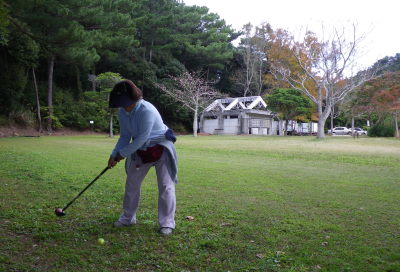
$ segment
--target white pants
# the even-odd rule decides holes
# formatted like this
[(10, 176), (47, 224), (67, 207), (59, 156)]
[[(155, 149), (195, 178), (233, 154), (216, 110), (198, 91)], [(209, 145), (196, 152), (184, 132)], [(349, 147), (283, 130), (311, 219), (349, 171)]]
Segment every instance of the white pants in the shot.
[(141, 159), (137, 155), (137, 160), (132, 162), (128, 171), (126, 182), (123, 206), (123, 212), (119, 219), (120, 222), (124, 224), (136, 224), (136, 212), (138, 208), (140, 196), (141, 184), (151, 167), (155, 166), (157, 177), (159, 197), (158, 198), (158, 220), (160, 227), (164, 227), (175, 228), (175, 221), (174, 219), (176, 206), (175, 185), (168, 172), (167, 164), (168, 157), (165, 149), (160, 159), (153, 163), (142, 164)]

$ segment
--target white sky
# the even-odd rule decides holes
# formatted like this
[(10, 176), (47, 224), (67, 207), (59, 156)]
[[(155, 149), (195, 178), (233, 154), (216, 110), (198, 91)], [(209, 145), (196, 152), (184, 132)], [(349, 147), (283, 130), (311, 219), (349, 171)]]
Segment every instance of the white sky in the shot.
[(307, 28), (316, 33), (321, 32), (322, 24), (327, 28), (335, 26), (340, 28), (351, 26), (353, 22), (357, 24), (358, 32), (367, 36), (362, 42), (363, 52), (360, 56), (359, 64), (361, 69), (371, 65), (376, 61), (386, 56), (393, 56), (400, 51), (400, 0), (182, 0), (187, 5), (207, 6), (211, 12), (217, 13), (223, 19), (236, 30), (240, 30), (244, 24), (250, 22), (255, 26), (259, 25), (264, 22), (270, 23), (273, 29), (281, 28), (289, 30), (296, 37), (301, 30)]

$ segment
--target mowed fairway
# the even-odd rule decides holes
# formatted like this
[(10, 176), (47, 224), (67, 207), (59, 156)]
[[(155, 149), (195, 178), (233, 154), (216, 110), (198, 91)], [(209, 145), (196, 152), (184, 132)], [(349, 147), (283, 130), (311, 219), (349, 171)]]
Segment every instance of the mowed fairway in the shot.
[[(142, 186), (142, 198), (138, 215), (138, 224), (130, 228), (116, 229), (111, 225), (119, 216), (124, 187), (124, 169), (122, 164), (110, 170), (67, 210), (67, 216), (59, 218), (54, 215), (54, 208), (62, 207), (78, 193), (103, 169), (116, 140), (100, 136), (70, 137), (8, 138), (0, 139), (0, 271), (358, 271), (400, 271), (400, 141), (395, 139), (371, 138), (329, 137), (324, 140), (317, 140), (313, 137), (262, 137), (228, 136), (179, 137), (176, 145), (180, 161), (179, 182), (177, 186), (177, 228), (173, 235), (164, 237), (157, 233), (157, 193), (154, 169), (150, 173)], [(97, 243), (97, 238), (105, 238), (104, 246)], [(194, 220), (188, 221), (185, 216), (193, 216)]]

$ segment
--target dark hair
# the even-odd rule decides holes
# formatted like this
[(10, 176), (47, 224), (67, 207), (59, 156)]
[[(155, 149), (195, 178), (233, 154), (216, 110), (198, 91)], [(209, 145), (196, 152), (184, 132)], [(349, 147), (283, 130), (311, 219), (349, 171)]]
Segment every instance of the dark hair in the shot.
[(122, 80), (115, 85), (112, 91), (112, 92), (116, 92), (127, 93), (132, 99), (135, 102), (144, 97), (141, 90), (130, 80)]
[(109, 107), (112, 108), (127, 107), (135, 103), (140, 99), (142, 98), (142, 92), (132, 81), (128, 80), (124, 80), (119, 82), (114, 86), (114, 87), (109, 96)]

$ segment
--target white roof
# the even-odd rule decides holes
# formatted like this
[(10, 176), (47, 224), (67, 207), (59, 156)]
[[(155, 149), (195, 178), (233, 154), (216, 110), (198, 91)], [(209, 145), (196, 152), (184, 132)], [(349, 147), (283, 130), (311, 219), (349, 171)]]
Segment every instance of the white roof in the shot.
[(216, 100), (207, 107), (204, 111), (204, 112), (208, 112), (213, 110), (219, 107), (221, 111), (226, 111), (234, 109), (252, 109), (258, 106), (259, 107), (266, 108), (266, 104), (264, 100), (259, 96), (252, 96), (248, 97), (228, 98), (218, 99)]

